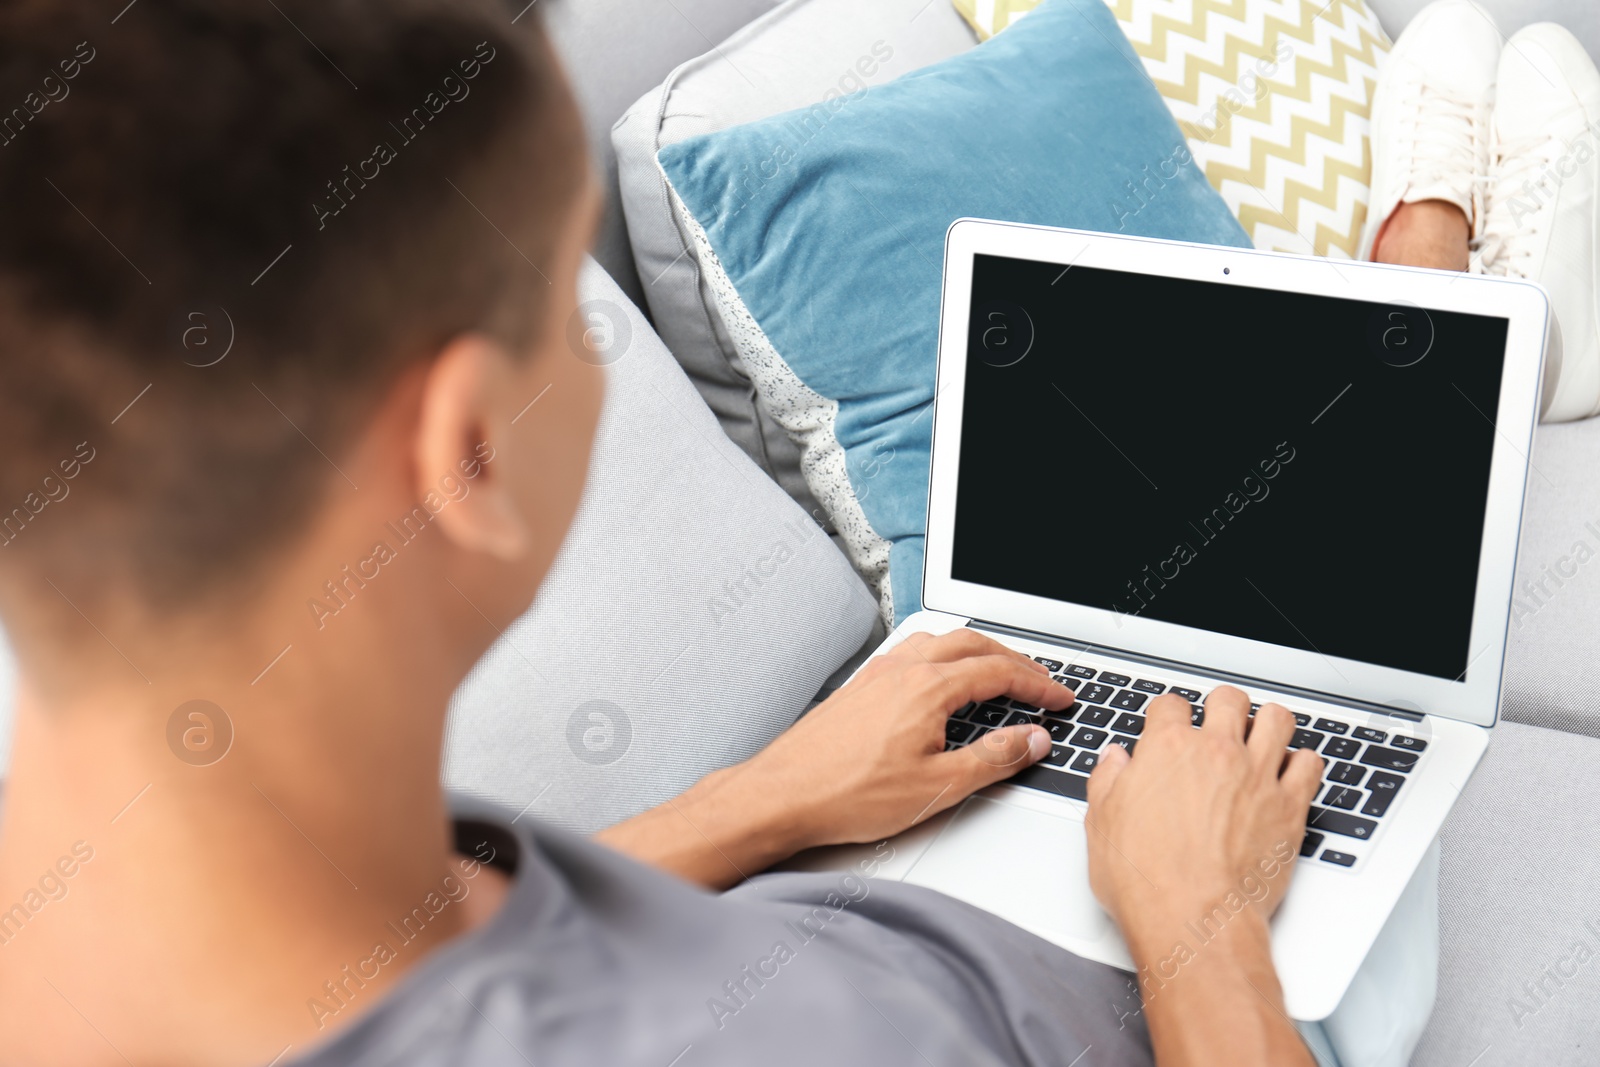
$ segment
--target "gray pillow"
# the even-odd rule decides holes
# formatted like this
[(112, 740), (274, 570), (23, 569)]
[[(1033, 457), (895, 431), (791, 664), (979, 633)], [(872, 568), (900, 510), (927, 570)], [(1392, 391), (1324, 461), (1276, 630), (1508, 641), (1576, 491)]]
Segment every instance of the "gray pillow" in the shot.
[(879, 85), (975, 46), (975, 36), (948, 0), (789, 0), (697, 59), (685, 63), (631, 107), (611, 131), (629, 234), (646, 298), (659, 333), (715, 413), (725, 432), (811, 513), (821, 515), (800, 474), (798, 448), (762, 408), (701, 272), (689, 237), (670, 204), (668, 187), (656, 163), (659, 148), (693, 136), (824, 101), (866, 86)]
[(588, 324), (615, 332), (607, 399), (584, 503), (566, 545), (532, 609), (485, 655), (456, 695), (447, 737), (446, 782), (579, 830), (593, 830), (662, 802), (712, 770), (751, 756), (804, 712), (814, 694), (874, 636), (877, 606), (827, 534), (730, 442), (665, 347), (608, 276), (591, 261), (581, 277), (580, 294)]

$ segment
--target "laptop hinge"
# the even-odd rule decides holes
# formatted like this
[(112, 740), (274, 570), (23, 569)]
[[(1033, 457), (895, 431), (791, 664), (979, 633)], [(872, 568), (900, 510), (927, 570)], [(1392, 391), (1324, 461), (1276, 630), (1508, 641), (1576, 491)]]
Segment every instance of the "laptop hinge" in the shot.
[(1421, 711), (1379, 704), (1269, 678), (1248, 676), (1191, 663), (1167, 659), (1112, 646), (1087, 642), (976, 619), (969, 619), (968, 626), (974, 629), (1067, 647), (1079, 652), (1101, 654), (1148, 665), (1197, 673), (1248, 689), (1253, 685), (1264, 685), (1276, 690), (1373, 714), (1383, 715), (1420, 722), (1425, 715)]

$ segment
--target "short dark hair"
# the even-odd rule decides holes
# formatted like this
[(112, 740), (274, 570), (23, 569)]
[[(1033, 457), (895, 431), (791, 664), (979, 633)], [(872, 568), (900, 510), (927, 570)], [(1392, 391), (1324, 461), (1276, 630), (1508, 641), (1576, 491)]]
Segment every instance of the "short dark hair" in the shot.
[(552, 284), (545, 275), (587, 169), (577, 112), (537, 18), (488, 0), (148, 0), (109, 14), (104, 4), (17, 0), (0, 5), (0, 570), (10, 555), (42, 564), (58, 584), (125, 586), (158, 611), (187, 605), (302, 529), (328, 491), (351, 491), (334, 468), (387, 387), (454, 336), (476, 329), (521, 346), (540, 326)]

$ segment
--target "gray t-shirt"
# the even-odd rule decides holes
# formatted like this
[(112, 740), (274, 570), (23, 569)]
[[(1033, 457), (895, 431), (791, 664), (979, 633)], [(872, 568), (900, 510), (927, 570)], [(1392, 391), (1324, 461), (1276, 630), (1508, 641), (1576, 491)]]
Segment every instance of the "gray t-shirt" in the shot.
[(490, 922), (439, 950), (404, 976), (376, 1007), (363, 1003), (358, 978), (405, 954), (404, 937), (453, 898), (448, 887), (417, 912), (390, 925), (393, 943), (345, 972), (309, 1010), (325, 1019), (356, 1007), (365, 1013), (298, 1065), (469, 1064), (475, 1067), (850, 1067), (987, 1067), (991, 1065), (1150, 1065), (1153, 1059), (1137, 995), (1127, 973), (1079, 958), (987, 913), (929, 890), (872, 878), (874, 863), (847, 874), (764, 874), (720, 896), (698, 890), (591, 842), (473, 803), (456, 805), (458, 848), (513, 873), (505, 904)]

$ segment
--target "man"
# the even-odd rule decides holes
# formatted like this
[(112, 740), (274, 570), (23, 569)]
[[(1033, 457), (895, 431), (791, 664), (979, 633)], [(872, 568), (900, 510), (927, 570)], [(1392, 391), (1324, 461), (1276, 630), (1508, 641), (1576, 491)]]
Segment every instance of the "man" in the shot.
[[(0, 501), (18, 503), (0, 543), (0, 607), (22, 674), (0, 846), (0, 1062), (23, 1064), (475, 1063), (714, 1064), (1311, 1063), (1282, 1006), (1266, 926), (1290, 879), (1284, 843), (1298, 844), (1320, 771), (1315, 754), (1284, 751), (1295, 723), (1283, 707), (1263, 705), (1247, 735), (1247, 696), (1219, 687), (1197, 732), (1181, 699), (1156, 699), (1136, 758), (1113, 749), (1090, 781), (1090, 875), (1141, 967), (1168, 957), (1183, 928), (1251, 878), (1268, 889), (1141, 1005), (1129, 978), (932, 892), (854, 874), (745, 877), (809, 845), (880, 841), (1035, 760), (1050, 748), (1040, 727), (1014, 726), (973, 750), (943, 751), (943, 718), (969, 701), (1006, 693), (1057, 709), (1074, 699), (1035, 664), (974, 633), (906, 641), (750, 762), (716, 773), (671, 803), (584, 842), (442, 796), (438, 772), (446, 702), (466, 672), (535, 595), (578, 504), (603, 389), (597, 371), (568, 352), (564, 335), (598, 205), (571, 98), (533, 16), (516, 25), (490, 0), (333, 0), (292, 10), (234, 0), (164, 0), (107, 17), (77, 4), (19, 0), (0, 11), (4, 100), (49, 100), (7, 136), (0, 232)], [(311, 596), (347, 605), (332, 619), (307, 612)]]

